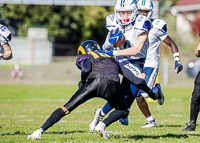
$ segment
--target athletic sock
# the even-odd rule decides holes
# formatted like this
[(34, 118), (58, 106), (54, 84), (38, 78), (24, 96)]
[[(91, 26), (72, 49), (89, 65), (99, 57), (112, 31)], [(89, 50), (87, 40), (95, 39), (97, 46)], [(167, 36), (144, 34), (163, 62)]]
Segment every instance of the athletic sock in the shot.
[(152, 114), (150, 117), (146, 118), (147, 122), (149, 122), (153, 120), (155, 120)]
[(45, 122), (41, 127), (43, 130), (44, 132), (46, 130), (57, 122), (64, 116), (65, 116), (65, 115), (64, 111), (60, 108), (59, 108), (55, 110), (51, 115)]
[(111, 109), (112, 111), (112, 108), (110, 104), (109, 103), (108, 101), (104, 106), (101, 111), (102, 111), (102, 115), (104, 115), (105, 116)]
[(106, 126), (106, 127), (113, 123), (114, 122), (118, 120), (123, 116), (124, 112), (123, 110), (116, 110), (112, 111), (104, 121), (103, 121)]

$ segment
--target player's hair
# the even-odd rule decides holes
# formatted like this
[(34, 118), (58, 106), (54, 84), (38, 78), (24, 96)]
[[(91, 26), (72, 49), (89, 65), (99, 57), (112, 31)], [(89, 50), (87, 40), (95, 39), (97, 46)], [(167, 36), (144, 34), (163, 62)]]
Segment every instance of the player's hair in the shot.
[(91, 40), (87, 40), (83, 42), (79, 47), (77, 53), (79, 55), (83, 54), (83, 55), (88, 53), (89, 52), (98, 50), (102, 50), (101, 49), (99, 45), (96, 41)]

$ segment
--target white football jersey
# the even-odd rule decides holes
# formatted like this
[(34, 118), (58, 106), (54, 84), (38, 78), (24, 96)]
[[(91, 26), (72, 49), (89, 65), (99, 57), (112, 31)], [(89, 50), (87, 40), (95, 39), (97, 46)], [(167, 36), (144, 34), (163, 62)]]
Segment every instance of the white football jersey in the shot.
[[(118, 29), (124, 34), (126, 42), (125, 43), (125, 47), (123, 46), (118, 47), (121, 49), (133, 47), (136, 40), (138, 36), (142, 33), (146, 31), (149, 31), (152, 27), (151, 21), (144, 16), (138, 14), (136, 15), (136, 19), (126, 27), (123, 26), (117, 22), (115, 14), (112, 14), (106, 17), (106, 27), (110, 32), (113, 28), (114, 29), (120, 28)], [(148, 40), (147, 40), (144, 45), (142, 49), (138, 55), (134, 56), (129, 56), (125, 57), (129, 60), (134, 59), (146, 58), (147, 50), (148, 46), (149, 48), (149, 44)], [(109, 42), (108, 35), (109, 37), (109, 31), (108, 34), (106, 38), (106, 40), (103, 46), (103, 49), (113, 49), (112, 45)]]
[[(5, 26), (1, 24), (0, 25), (0, 45), (2, 45), (8, 42), (9, 41), (11, 41), (11, 31)], [(0, 49), (1, 51), (1, 47)]]
[(168, 35), (166, 32), (167, 32), (167, 25), (165, 21), (161, 19), (156, 19), (152, 20), (152, 22), (153, 27), (150, 31), (148, 35), (149, 43), (149, 47), (147, 51), (147, 55), (144, 67), (159, 67), (159, 63), (160, 55), (159, 51), (161, 40), (163, 41)]

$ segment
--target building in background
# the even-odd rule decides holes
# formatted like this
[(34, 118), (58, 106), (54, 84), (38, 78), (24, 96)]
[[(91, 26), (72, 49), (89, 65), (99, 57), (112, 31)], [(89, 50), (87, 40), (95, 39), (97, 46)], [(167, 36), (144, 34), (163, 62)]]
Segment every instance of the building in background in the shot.
[(12, 60), (2, 60), (0, 63), (1, 64), (17, 64), (15, 63), (26, 65), (33, 65), (44, 64), (48, 64), (52, 62), (53, 50), (53, 42), (52, 42), (47, 39), (48, 35), (48, 32), (46, 28), (29, 28), (27, 37), (15, 37), (13, 36), (11, 41), (9, 43), (11, 46), (13, 54), (13, 56)]
[(171, 13), (176, 16), (176, 27), (177, 31), (180, 35), (184, 35), (184, 37), (192, 39), (192, 36), (198, 34), (198, 31), (200, 27), (200, 0), (179, 0), (176, 5), (171, 8)]

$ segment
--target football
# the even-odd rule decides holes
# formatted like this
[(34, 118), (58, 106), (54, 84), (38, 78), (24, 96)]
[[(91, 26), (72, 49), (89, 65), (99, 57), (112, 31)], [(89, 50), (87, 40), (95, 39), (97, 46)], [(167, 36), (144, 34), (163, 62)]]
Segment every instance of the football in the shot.
[[(124, 43), (125, 39), (124, 34), (122, 37), (122, 39), (121, 39), (114, 44), (113, 47), (119, 47)], [(116, 30), (115, 28), (112, 33), (114, 34)], [(109, 34), (109, 38), (110, 40), (110, 36)], [(118, 32), (120, 31), (119, 29)]]

